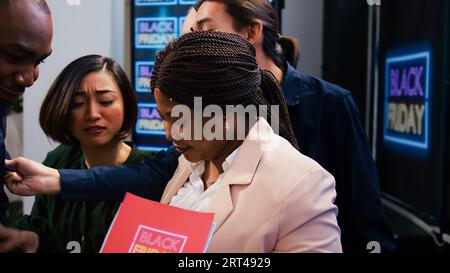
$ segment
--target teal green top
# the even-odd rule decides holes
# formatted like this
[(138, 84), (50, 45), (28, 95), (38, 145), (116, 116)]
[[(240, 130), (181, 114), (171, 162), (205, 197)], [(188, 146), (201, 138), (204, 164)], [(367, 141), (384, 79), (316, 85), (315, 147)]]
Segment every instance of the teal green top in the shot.
[[(25, 230), (32, 230), (38, 234), (40, 242), (39, 252), (70, 252), (74, 249), (67, 244), (74, 240), (80, 244), (82, 253), (98, 253), (120, 202), (108, 201), (79, 201), (65, 202), (58, 200), (57, 196), (37, 195), (36, 199), (30, 215), (23, 216), (16, 225), (17, 228)], [(79, 146), (67, 146), (61, 145), (47, 154), (43, 164), (50, 167), (60, 169), (86, 169), (85, 161)], [(135, 164), (145, 157), (149, 156), (149, 154), (139, 152), (136, 146), (126, 143), (132, 147), (131, 153), (124, 164)]]

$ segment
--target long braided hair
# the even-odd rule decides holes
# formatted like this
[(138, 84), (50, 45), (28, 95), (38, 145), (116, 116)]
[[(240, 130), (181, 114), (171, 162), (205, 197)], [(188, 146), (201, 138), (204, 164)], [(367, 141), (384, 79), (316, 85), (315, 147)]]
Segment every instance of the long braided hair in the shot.
[(268, 71), (260, 70), (255, 58), (256, 53), (254, 47), (239, 35), (215, 31), (198, 31), (188, 33), (171, 42), (161, 51), (157, 55), (151, 78), (151, 88), (153, 92), (157, 87), (163, 94), (179, 103), (194, 108), (194, 97), (201, 97), (204, 105), (215, 104), (225, 109), (226, 105), (241, 105), (245, 106), (252, 105), (256, 106), (263, 105), (268, 105), (268, 122), (278, 117), (270, 112), (270, 105), (279, 105), (280, 114), (279, 119), (280, 135), (289, 141), (298, 150), (298, 145), (293, 133), (287, 108), (279, 86), (274, 76)]

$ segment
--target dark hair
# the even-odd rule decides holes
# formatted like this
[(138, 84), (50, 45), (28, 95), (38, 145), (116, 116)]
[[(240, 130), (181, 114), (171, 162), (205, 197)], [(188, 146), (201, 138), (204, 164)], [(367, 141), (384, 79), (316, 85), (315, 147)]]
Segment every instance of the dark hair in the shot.
[[(253, 46), (239, 35), (215, 31), (198, 31), (188, 33), (171, 42), (161, 51), (157, 55), (151, 78), (151, 90), (158, 88), (163, 94), (177, 102), (194, 108), (194, 97), (201, 97), (204, 105), (215, 104), (225, 109), (227, 105), (241, 105), (245, 106), (252, 105), (279, 105), (280, 109), (279, 123), (280, 127), (280, 135), (289, 141), (292, 145), (298, 149), (298, 145), (293, 133), (285, 101), (275, 77), (268, 71), (260, 70), (255, 58), (255, 50)], [(268, 123), (273, 118), (268, 108)]]
[(129, 135), (136, 121), (137, 115), (137, 100), (134, 91), (126, 74), (118, 63), (113, 59), (98, 55), (88, 55), (77, 59), (65, 67), (50, 87), (40, 109), (40, 124), (46, 135), (55, 140), (67, 145), (77, 144), (78, 140), (70, 133), (69, 122), (71, 115), (72, 105), (72, 101), (76, 92), (77, 92), (82, 81), (87, 74), (105, 69), (113, 78), (116, 82), (122, 94), (124, 106), (124, 120), (121, 129), (116, 136), (117, 139), (124, 139)]
[(198, 0), (194, 7), (198, 9), (203, 3), (208, 1), (219, 2), (223, 4), (228, 14), (232, 17), (234, 22), (233, 25), (236, 31), (240, 31), (245, 27), (254, 24), (256, 20), (260, 20), (263, 25), (263, 50), (275, 63), (280, 69), (284, 70), (287, 62), (296, 68), (300, 54), (299, 51), (299, 42), (294, 38), (280, 35), (278, 16), (268, 0)]
[[(50, 8), (48, 6), (47, 2), (44, 0), (32, 0), (40, 9), (42, 11), (47, 14), (51, 14)], [(0, 11), (1, 11), (7, 7), (10, 4), (11, 0), (0, 0)], [(18, 0), (14, 0), (16, 1)]]

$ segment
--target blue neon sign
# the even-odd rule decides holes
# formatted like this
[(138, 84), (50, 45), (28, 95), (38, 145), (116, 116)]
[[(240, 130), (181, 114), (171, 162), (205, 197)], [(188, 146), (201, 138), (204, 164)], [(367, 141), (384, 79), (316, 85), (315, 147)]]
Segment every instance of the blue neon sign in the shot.
[(179, 17), (179, 36), (182, 36), (182, 31), (184, 23), (186, 19), (186, 16), (182, 16), (184, 17)]
[(135, 0), (135, 6), (160, 6), (171, 5), (175, 5), (177, 4), (177, 0)]
[(176, 17), (147, 17), (143, 18), (135, 18), (135, 47), (138, 49), (161, 48), (166, 46), (170, 41), (177, 38), (178, 32), (178, 21)]
[(152, 73), (154, 62), (136, 62), (135, 65), (135, 87), (137, 92), (150, 92), (150, 80)]
[(386, 59), (384, 114), (384, 140), (388, 142), (419, 149), (427, 150), (429, 146), (430, 133), (429, 128), (430, 111), (429, 107), (430, 77), (430, 51), (424, 51), (412, 54), (393, 56)]
[(180, 4), (183, 5), (193, 5), (198, 1), (194, 0), (180, 0)]
[(138, 134), (163, 136), (165, 135), (165, 131), (162, 119), (160, 117), (157, 111), (155, 103), (138, 103), (138, 118), (136, 124), (136, 131)]
[(140, 151), (141, 151), (158, 152), (162, 150), (164, 150), (168, 148), (169, 147), (163, 146), (165, 147), (160, 146), (162, 147), (152, 146), (137, 146)]

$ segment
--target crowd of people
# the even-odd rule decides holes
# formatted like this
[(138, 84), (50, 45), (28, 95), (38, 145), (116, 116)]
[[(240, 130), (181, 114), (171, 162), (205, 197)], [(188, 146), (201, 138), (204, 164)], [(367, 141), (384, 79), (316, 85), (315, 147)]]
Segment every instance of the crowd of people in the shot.
[[(377, 173), (354, 99), (348, 90), (300, 72), (296, 68), (300, 53), (296, 39), (280, 35), (277, 15), (267, 0), (199, 0), (189, 12), (183, 28), (184, 34), (170, 43), (157, 54), (151, 80), (151, 91), (165, 128), (166, 138), (173, 146), (156, 154), (144, 153), (125, 138), (129, 136), (136, 121), (137, 107), (136, 97), (127, 75), (116, 61), (105, 56), (89, 55), (78, 58), (64, 68), (49, 89), (40, 111), (40, 125), (47, 136), (62, 144), (49, 153), (42, 164), (22, 157), (10, 160), (4, 142), (6, 131), (6, 108), (38, 79), (40, 63), (51, 54), (52, 26), (51, 12), (45, 0), (0, 0), (0, 104), (2, 112), (2, 124), (0, 132), (1, 179), (11, 192), (24, 196), (37, 195), (32, 211), (10, 227), (0, 226), (0, 252), (18, 251), (29, 252), (65, 252), (69, 241), (81, 242), (81, 252), (98, 252), (117, 209), (126, 192), (183, 209), (214, 213), (216, 225), (208, 252), (365, 252), (367, 242), (378, 241), (384, 251), (395, 251), (395, 241), (386, 221), (381, 203)], [(199, 125), (194, 118), (196, 111), (203, 112), (209, 107), (216, 107), (226, 113), (203, 117)], [(270, 109), (248, 115), (227, 111), (227, 106), (240, 106), (255, 109)], [(5, 223), (8, 200), (2, 189), (0, 195), (0, 223)], [(214, 121), (214, 139), (196, 132), (203, 132)], [(182, 106), (188, 111), (179, 117), (173, 114)], [(202, 109), (195, 108), (195, 99), (202, 99)]]

